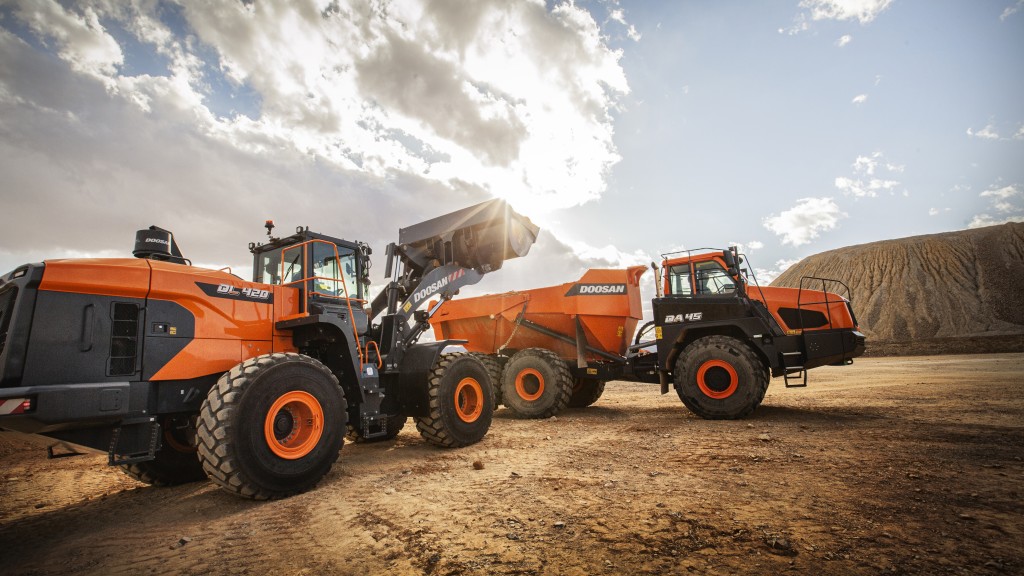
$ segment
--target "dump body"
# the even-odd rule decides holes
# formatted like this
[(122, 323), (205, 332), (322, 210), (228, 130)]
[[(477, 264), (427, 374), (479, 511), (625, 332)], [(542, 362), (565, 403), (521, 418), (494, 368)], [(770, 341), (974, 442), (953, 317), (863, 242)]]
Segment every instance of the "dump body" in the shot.
[(577, 334), (585, 338), (584, 359), (592, 362), (624, 357), (633, 334), (642, 315), (639, 280), (646, 267), (637, 266), (624, 269), (591, 269), (577, 281), (549, 287), (447, 301), (430, 320), (437, 340), (452, 339), (467, 340), (466, 350), (488, 354), (497, 354), (530, 348), (545, 348), (568, 360), (578, 360)]

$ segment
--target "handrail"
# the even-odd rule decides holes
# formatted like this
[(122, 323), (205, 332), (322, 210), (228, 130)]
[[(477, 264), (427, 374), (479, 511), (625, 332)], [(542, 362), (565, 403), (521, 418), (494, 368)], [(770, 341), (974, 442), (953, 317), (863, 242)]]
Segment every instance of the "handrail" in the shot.
[[(302, 270), (303, 278), (283, 285), (307, 284), (318, 279), (322, 279), (331, 282), (341, 281), (344, 293), (344, 297), (354, 337), (355, 347), (358, 354), (360, 365), (360, 373), (364, 369), (365, 362), (364, 351), (359, 342), (358, 330), (355, 324), (352, 303), (353, 298), (350, 298), (344, 273), (340, 274), (340, 278), (333, 278), (317, 276), (306, 276), (307, 271), (303, 265)], [(306, 246), (315, 243), (321, 243), (330, 246), (334, 253), (335, 262), (340, 265), (340, 259), (336, 244), (320, 239), (312, 239), (304, 242), (286, 247), (282, 252), (280, 278), (284, 279), (285, 254), (290, 250), (302, 248), (302, 264), (308, 263)], [(311, 287), (306, 290), (300, 290), (303, 300), (302, 310), (308, 313), (308, 292), (314, 291)], [(316, 293), (322, 296), (338, 298), (341, 296)], [(369, 349), (367, 344), (366, 358), (369, 354)], [(360, 302), (365, 302), (364, 300), (354, 299)], [(378, 364), (380, 362), (378, 347)]]
[[(826, 282), (830, 282), (838, 284), (845, 290), (848, 301), (851, 294), (849, 287), (841, 280), (811, 276), (802, 276), (799, 284), (797, 307), (798, 311), (802, 310), (804, 304), (809, 305), (824, 304), (826, 309), (826, 314), (829, 329), (833, 328), (834, 324), (831, 317), (831, 304), (838, 302), (829, 300), (829, 294)], [(825, 299), (824, 301), (803, 302), (802, 297), (802, 293), (804, 289), (804, 284), (806, 280), (815, 280), (820, 281), (822, 286), (821, 291)], [(799, 313), (800, 329), (803, 330), (803, 316)]]

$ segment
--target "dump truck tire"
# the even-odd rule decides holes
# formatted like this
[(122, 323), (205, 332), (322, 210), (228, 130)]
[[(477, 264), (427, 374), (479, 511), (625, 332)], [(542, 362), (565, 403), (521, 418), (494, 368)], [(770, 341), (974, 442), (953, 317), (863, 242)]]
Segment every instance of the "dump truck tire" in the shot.
[(385, 441), (394, 439), (399, 434), (406, 424), (408, 417), (402, 414), (388, 415), (386, 423), (386, 434), (381, 437), (366, 439), (350, 422), (347, 426), (346, 440), (356, 443)]
[(674, 383), (679, 398), (693, 412), (704, 419), (738, 419), (750, 414), (762, 401), (768, 385), (768, 370), (753, 350), (738, 339), (726, 336), (709, 336), (697, 340), (681, 352), (674, 371)]
[(491, 382), (492, 393), (494, 398), (494, 408), (497, 409), (501, 404), (501, 380), (503, 368), (503, 362), (495, 355), (491, 355), (480, 353), (469, 353), (473, 356), (480, 360), (488, 372)]
[(195, 425), (186, 418), (173, 418), (167, 417), (160, 420), (163, 437), (161, 448), (157, 451), (155, 459), (121, 466), (122, 470), (129, 476), (141, 482), (155, 486), (170, 486), (207, 479), (194, 444), (195, 438)]
[(580, 408), (587, 407), (595, 403), (601, 396), (605, 388), (606, 381), (585, 378), (576, 378), (568, 406), (575, 408)]
[(487, 370), (477, 357), (466, 353), (450, 353), (441, 355), (431, 371), (428, 380), (429, 415), (415, 418), (418, 431), (427, 442), (442, 447), (460, 447), (476, 443), (483, 438), (490, 426), (493, 414), (493, 398)]
[(226, 490), (242, 497), (259, 500), (279, 498), (306, 491), (316, 485), (332, 467), (342, 446), (347, 423), (346, 400), (338, 381), (328, 368), (315, 359), (299, 354), (274, 353), (249, 359), (222, 376), (210, 391), (201, 408), (198, 426), (198, 453), (206, 472), (214, 482)]
[(553, 352), (542, 348), (529, 348), (516, 353), (507, 363), (503, 372), (501, 389), (503, 402), (518, 418), (546, 418), (556, 414), (568, 406), (572, 394), (573, 378), (564, 361)]

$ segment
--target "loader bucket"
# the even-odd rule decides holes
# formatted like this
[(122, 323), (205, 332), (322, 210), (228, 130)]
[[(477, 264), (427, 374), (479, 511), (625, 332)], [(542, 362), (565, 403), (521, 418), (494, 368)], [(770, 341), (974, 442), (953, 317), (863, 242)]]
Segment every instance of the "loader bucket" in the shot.
[(417, 224), (399, 230), (399, 240), (403, 261), (421, 270), (436, 265), (456, 264), (486, 272), (499, 270), (505, 260), (525, 256), (536, 239), (540, 229), (530, 219), (517, 213), (503, 200), (495, 199)]

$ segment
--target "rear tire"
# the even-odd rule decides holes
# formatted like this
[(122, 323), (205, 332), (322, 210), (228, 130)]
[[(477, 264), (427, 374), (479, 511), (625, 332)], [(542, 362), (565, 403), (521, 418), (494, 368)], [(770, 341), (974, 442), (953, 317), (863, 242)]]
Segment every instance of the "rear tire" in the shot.
[(337, 459), (342, 445), (347, 422), (346, 401), (338, 381), (328, 368), (315, 359), (299, 354), (274, 353), (249, 359), (222, 376), (210, 391), (202, 406), (198, 426), (198, 453), (206, 472), (214, 482), (226, 490), (242, 497), (260, 500), (284, 497), (305, 491), (316, 485)]
[(546, 418), (556, 414), (568, 406), (573, 390), (573, 378), (565, 362), (552, 351), (541, 348), (529, 348), (516, 353), (508, 362), (503, 372), (501, 388), (503, 403), (519, 418)]
[(417, 428), (426, 442), (443, 447), (462, 447), (480, 441), (489, 429), (493, 413), (493, 395), (487, 370), (479, 359), (470, 354), (449, 353), (441, 355), (428, 377), (429, 415), (415, 418)]
[(600, 398), (604, 391), (606, 382), (601, 380), (577, 378), (575, 382), (569, 402), (569, 407), (580, 408), (586, 407), (592, 405)]
[(726, 336), (709, 336), (697, 340), (683, 350), (676, 363), (674, 374), (674, 383), (679, 398), (693, 412), (704, 419), (737, 419), (748, 415), (762, 402), (768, 385), (768, 370), (752, 349), (738, 339)]
[(162, 446), (157, 452), (154, 460), (129, 464), (120, 467), (129, 476), (141, 482), (155, 486), (169, 486), (207, 479), (199, 458), (195, 444), (196, 428), (193, 416), (163, 417), (160, 422), (162, 433)]
[(503, 368), (503, 364), (497, 356), (474, 352), (470, 354), (481, 361), (490, 376), (492, 393), (494, 400), (494, 408), (497, 409), (501, 404), (501, 380)]

